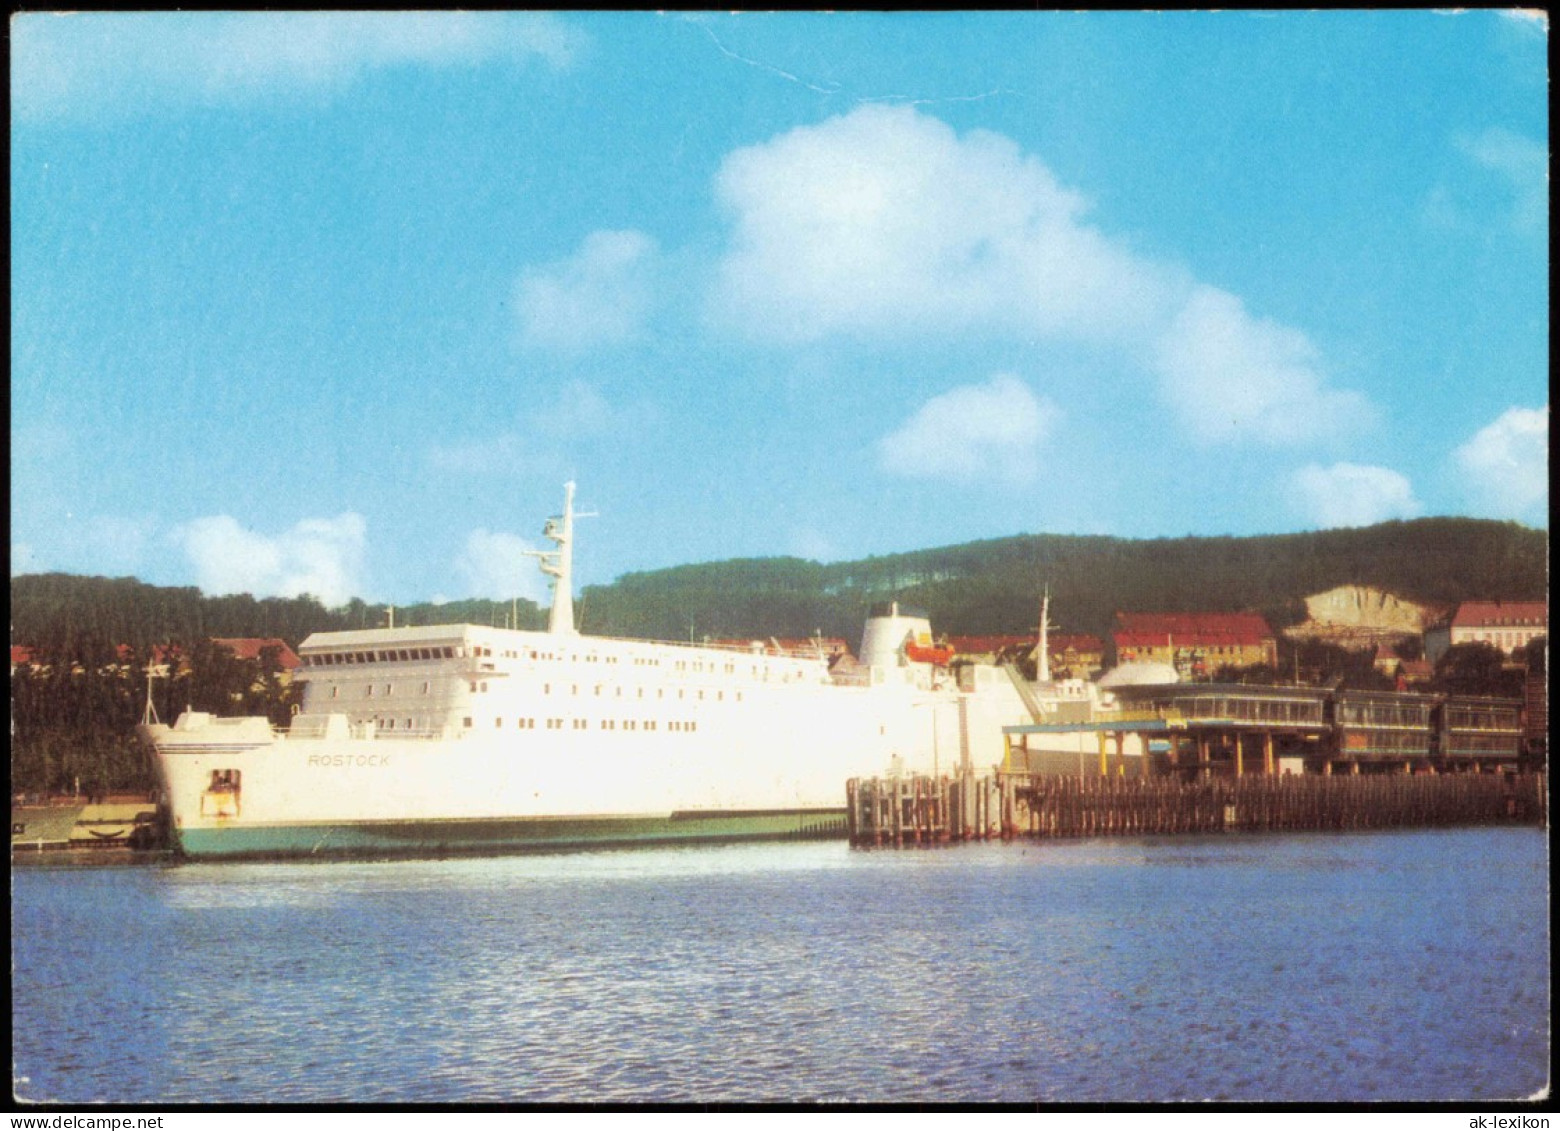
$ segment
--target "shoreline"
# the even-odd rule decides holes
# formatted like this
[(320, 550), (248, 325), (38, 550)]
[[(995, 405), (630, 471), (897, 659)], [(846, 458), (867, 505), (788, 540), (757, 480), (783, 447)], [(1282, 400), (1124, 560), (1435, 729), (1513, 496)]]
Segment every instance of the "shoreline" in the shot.
[(166, 848), (139, 850), (117, 847), (107, 849), (93, 848), (52, 848), (36, 849), (12, 846), (10, 863), (12, 867), (57, 867), (64, 868), (146, 866), (167, 863), (177, 859), (176, 854)]

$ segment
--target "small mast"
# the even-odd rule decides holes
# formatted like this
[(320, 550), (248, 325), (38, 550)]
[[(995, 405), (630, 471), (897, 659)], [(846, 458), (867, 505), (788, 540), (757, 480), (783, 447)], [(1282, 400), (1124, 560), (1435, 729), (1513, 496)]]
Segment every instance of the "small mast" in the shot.
[(543, 535), (555, 543), (558, 549), (551, 551), (524, 551), (529, 556), (537, 557), (542, 572), (552, 578), (553, 598), (549, 617), (548, 632), (555, 635), (574, 635), (577, 631), (574, 624), (572, 597), (572, 549), (574, 512), (573, 505), (575, 483), (571, 481), (565, 484), (565, 504), (562, 515), (549, 518), (545, 523)]
[(1049, 598), (1049, 588), (1048, 583), (1044, 588), (1040, 615), (1037, 663), (1037, 682), (1046, 683), (1051, 681), (1049, 646), (1049, 625), (1048, 620)]

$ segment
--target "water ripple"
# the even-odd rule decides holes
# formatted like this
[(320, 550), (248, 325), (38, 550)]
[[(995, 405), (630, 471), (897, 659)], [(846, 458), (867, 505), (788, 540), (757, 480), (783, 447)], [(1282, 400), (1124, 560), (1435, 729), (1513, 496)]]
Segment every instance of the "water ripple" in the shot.
[(1530, 1095), (1546, 1082), (1549, 1040), (1546, 842), (1540, 832), (1499, 829), (1325, 837), (1254, 837), (973, 846), (943, 852), (853, 853), (837, 845), (755, 846), (423, 862), (20, 870), (13, 874), (13, 1054), (22, 1098), (66, 1102), (1021, 1102), (1493, 1099)]

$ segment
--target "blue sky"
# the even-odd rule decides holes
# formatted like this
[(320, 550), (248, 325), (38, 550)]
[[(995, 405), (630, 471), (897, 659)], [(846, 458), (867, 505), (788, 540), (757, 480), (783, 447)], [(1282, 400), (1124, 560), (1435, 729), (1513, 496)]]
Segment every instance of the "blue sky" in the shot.
[(1548, 524), (1548, 21), (1518, 12), (1331, 14), (101, 14), (12, 17), (12, 574), (59, 569), (234, 592), (398, 601), (546, 595), (528, 549), (571, 478), (580, 483), (579, 582), (688, 562), (773, 554), (836, 560), (1036, 531), (1144, 537), (1288, 532), (1444, 513)]

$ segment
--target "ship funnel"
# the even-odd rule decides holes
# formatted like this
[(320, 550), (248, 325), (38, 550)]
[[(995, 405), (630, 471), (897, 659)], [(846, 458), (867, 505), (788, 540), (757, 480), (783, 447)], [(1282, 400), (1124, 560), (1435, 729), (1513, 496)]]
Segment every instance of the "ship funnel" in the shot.
[(860, 659), (862, 666), (888, 668), (901, 666), (905, 663), (904, 648), (907, 642), (930, 645), (932, 641), (929, 619), (924, 611), (903, 606), (896, 602), (871, 607), (864, 627)]

